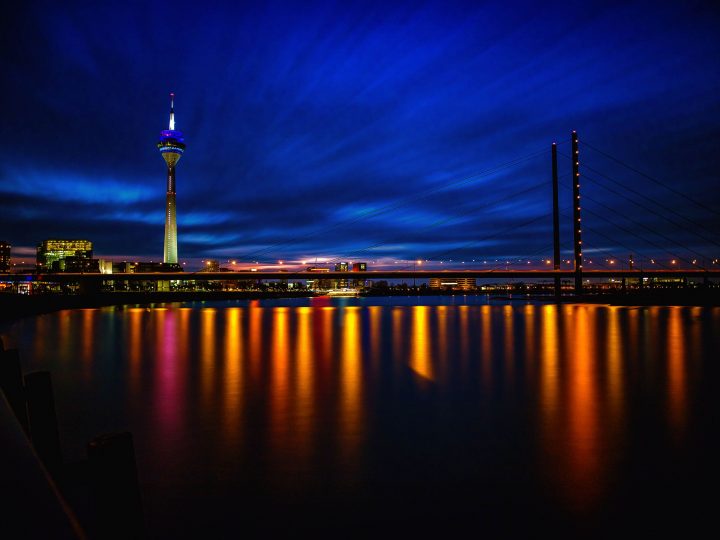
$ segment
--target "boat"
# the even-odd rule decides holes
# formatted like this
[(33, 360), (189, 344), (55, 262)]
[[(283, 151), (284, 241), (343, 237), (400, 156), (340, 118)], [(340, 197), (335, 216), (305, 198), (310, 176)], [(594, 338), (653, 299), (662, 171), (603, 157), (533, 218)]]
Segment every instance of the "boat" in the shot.
[(335, 289), (327, 291), (327, 296), (338, 297), (354, 297), (358, 296), (359, 291), (356, 289)]

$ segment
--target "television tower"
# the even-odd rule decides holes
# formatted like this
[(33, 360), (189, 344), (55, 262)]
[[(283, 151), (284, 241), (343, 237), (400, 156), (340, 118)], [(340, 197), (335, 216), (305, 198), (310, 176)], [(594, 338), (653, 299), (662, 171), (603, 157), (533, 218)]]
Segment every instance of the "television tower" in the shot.
[(170, 106), (169, 129), (161, 131), (160, 141), (156, 144), (167, 165), (167, 186), (165, 220), (164, 253), (163, 262), (177, 264), (178, 260), (177, 253), (176, 199), (175, 168), (186, 147), (182, 132), (175, 130), (174, 105), (174, 93), (170, 93)]

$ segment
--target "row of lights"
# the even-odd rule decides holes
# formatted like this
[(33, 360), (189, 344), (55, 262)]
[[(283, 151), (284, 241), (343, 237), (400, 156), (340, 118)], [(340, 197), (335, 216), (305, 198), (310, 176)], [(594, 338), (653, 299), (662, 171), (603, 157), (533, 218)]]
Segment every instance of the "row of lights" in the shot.
[[(433, 263), (442, 264), (449, 263), (464, 264), (472, 262), (476, 263), (488, 264), (488, 260), (481, 260), (473, 259), (470, 261), (459, 261), (451, 259), (448, 260), (432, 261), (428, 259), (418, 259), (413, 261), (409, 260), (394, 260), (392, 264), (407, 264), (412, 263), (418, 266), (427, 263)], [(533, 260), (521, 259), (514, 261), (509, 260), (493, 259), (490, 263), (509, 265), (515, 262), (529, 265), (533, 264)], [(619, 260), (614, 258), (605, 258), (604, 262), (611, 265), (617, 264)], [(538, 261), (539, 264), (551, 265), (553, 260), (545, 258)], [(656, 258), (650, 258), (650, 264), (660, 264)], [(711, 261), (712, 265), (720, 264), (720, 259), (716, 258)], [(678, 265), (678, 259), (671, 259), (669, 264), (674, 265)], [(630, 259), (626, 262), (630, 265), (635, 265), (638, 261)], [(278, 260), (276, 264), (281, 266), (286, 264), (284, 260)], [(566, 259), (560, 263), (572, 264), (572, 260)], [(229, 261), (227, 262), (234, 266), (238, 265), (236, 260)], [(212, 264), (211, 260), (201, 261), (208, 266)], [(697, 265), (697, 259), (693, 259), (690, 264)], [(302, 260), (299, 265), (306, 265), (308, 261)], [(593, 260), (587, 260), (588, 264), (593, 264)], [(260, 265), (259, 261), (254, 261), (254, 265)], [(324, 262), (318, 259), (318, 263)], [(21, 260), (19, 264), (25, 264)], [(181, 264), (185, 265), (188, 263), (184, 262)], [(377, 264), (377, 261), (372, 262)]]

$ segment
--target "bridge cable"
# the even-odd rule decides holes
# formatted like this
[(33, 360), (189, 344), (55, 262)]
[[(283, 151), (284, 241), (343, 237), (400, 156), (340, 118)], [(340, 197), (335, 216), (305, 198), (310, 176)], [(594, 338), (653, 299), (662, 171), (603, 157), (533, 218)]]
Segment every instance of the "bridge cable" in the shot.
[[(691, 261), (669, 251), (662, 246), (646, 238), (644, 238), (630, 230), (605, 218), (600, 214), (586, 207), (584, 210), (594, 216), (616, 227), (626, 233), (652, 245), (670, 255), (674, 258), (684, 261), (692, 266), (696, 266)], [(614, 241), (619, 244), (615, 239)], [(627, 250), (627, 246), (624, 246)]]
[[(486, 202), (482, 205), (462, 213), (440, 219), (418, 230), (421, 231), (434, 229), (444, 224), (464, 216), (475, 213), (489, 206), (501, 203), (505, 201), (535, 190), (545, 185), (544, 181), (532, 186), (505, 196), (498, 200), (490, 202)], [(356, 250), (350, 252), (349, 254), (363, 253), (388, 244), (397, 242), (401, 239), (407, 237), (406, 236), (397, 236), (392, 239), (381, 242)], [(341, 260), (341, 258), (336, 258), (326, 262), (330, 264)]]
[(266, 253), (274, 248), (292, 244), (305, 239), (326, 233), (337, 228), (359, 222), (365, 219), (372, 218), (402, 207), (412, 202), (418, 201), (438, 192), (463, 186), (513, 166), (547, 153), (546, 149), (513, 159), (470, 176), (425, 191), (375, 209), (368, 210), (353, 218), (347, 219), (326, 228), (319, 230), (284, 241), (275, 243), (258, 250), (236, 257), (238, 259), (251, 259), (260, 254)]
[(437, 253), (427, 258), (430, 261), (440, 259), (451, 253), (458, 251), (472, 245), (498, 237), (508, 232), (512, 232), (518, 229), (526, 226), (548, 217), (548, 213), (537, 217), (536, 217), (520, 224), (521, 225), (514, 225), (503, 230), (497, 233), (494, 233), (478, 239), (473, 240), (450, 250), (437, 254)]
[[(583, 229), (586, 230), (591, 231), (594, 235), (598, 235), (624, 248), (630, 252), (637, 251), (617, 241), (617, 239), (600, 232), (600, 231), (586, 225), (583, 225)], [(596, 248), (598, 252), (602, 252), (607, 254), (611, 257), (618, 260), (624, 260), (623, 257), (620, 257), (614, 254), (610, 251), (606, 249)], [(566, 213), (561, 212), (562, 216), (570, 220), (572, 216)], [(663, 267), (667, 269), (672, 269), (660, 261), (659, 261), (658, 265)], [(610, 269), (610, 266), (600, 263), (604, 267)]]
[[(624, 218), (635, 225), (644, 229), (650, 233), (658, 236), (682, 249), (690, 252), (702, 258), (706, 258), (706, 255), (698, 252), (681, 244), (675, 240), (659, 232), (653, 230), (643, 224), (632, 219), (618, 211), (586, 195), (582, 198), (589, 200), (611, 212)], [(583, 177), (594, 183), (598, 182), (586, 175)], [(674, 254), (666, 250), (664, 251), (674, 256)]]
[(685, 194), (669, 186), (663, 182), (639, 170), (617, 158), (603, 151), (583, 140), (583, 146), (587, 146), (589, 148), (624, 167), (649, 180), (661, 186), (677, 195), (682, 197), (692, 203), (716, 215), (720, 216), (720, 212), (713, 209)]
[[(682, 260), (692, 265), (690, 261), (676, 254), (669, 251), (664, 247), (648, 239), (643, 237), (632, 231), (606, 218), (602, 215), (594, 211), (589, 208), (585, 207), (584, 210), (603, 221), (611, 225), (616, 227), (626, 233), (654, 246), (664, 252), (670, 255), (674, 258)], [(595, 200), (591, 196), (584, 195), (583, 198), (602, 206), (611, 212), (631, 221), (636, 225), (642, 225), (635, 222), (623, 214)], [(706, 257), (703, 254), (698, 254), (702, 258)], [(619, 244), (615, 238), (613, 241)], [(629, 249), (627, 246), (621, 245), (627, 249)], [(634, 251), (631, 248), (630, 251)]]
[[(690, 223), (693, 227), (701, 229), (712, 234), (717, 234), (696, 221), (686, 217), (673, 209), (644, 194), (630, 188), (589, 166), (584, 165), (584, 169), (589, 170), (618, 186), (656, 205), (666, 212), (670, 213)], [(681, 224), (658, 212), (613, 190), (597, 180), (593, 181), (605, 189), (618, 195), (624, 198), (643, 209), (683, 230), (691, 233), (716, 246), (720, 246), (719, 243), (697, 232), (697, 230)]]
[[(584, 163), (583, 164), (583, 169), (592, 171), (603, 178), (624, 189), (642, 198), (659, 207), (666, 212), (674, 215), (688, 222), (696, 228), (702, 229), (712, 234), (717, 234), (694, 220), (688, 218), (683, 215), (648, 196), (631, 188)], [(610, 188), (603, 183), (593, 179), (584, 174), (590, 181), (595, 183), (604, 189), (621, 197), (641, 208), (685, 231), (690, 233), (720, 248), (720, 243), (719, 243), (701, 234), (695, 229), (689, 228), (646, 206)], [(570, 157), (563, 154), (564, 157)]]

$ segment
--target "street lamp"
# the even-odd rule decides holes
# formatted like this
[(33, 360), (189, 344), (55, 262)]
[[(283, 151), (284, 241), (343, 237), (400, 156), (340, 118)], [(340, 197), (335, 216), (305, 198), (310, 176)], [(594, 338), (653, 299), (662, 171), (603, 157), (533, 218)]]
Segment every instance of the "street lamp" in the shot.
[(416, 284), (416, 279), (415, 274), (417, 265), (422, 265), (422, 260), (418, 259), (414, 261), (413, 268), (413, 288), (415, 288)]

